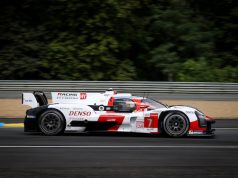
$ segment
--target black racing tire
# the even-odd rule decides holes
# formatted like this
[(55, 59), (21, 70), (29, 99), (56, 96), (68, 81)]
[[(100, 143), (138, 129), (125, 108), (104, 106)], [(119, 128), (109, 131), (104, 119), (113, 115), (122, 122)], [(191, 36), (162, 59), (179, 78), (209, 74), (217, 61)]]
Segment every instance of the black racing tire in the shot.
[(51, 110), (47, 110), (40, 115), (38, 122), (38, 126), (40, 130), (44, 135), (51, 136), (60, 135), (64, 133), (65, 129), (65, 127), (66, 123), (64, 118), (62, 114), (56, 110), (50, 109)]
[(186, 116), (182, 113), (178, 112), (169, 112), (165, 117), (163, 121), (163, 130), (166, 135), (172, 137), (182, 137), (186, 135), (189, 129), (189, 121)]

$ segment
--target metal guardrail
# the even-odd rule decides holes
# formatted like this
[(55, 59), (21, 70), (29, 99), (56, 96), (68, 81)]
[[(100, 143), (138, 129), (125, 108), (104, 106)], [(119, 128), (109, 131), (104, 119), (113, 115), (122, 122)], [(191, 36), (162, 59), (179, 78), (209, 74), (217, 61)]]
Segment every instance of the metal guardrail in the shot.
[(47, 92), (54, 91), (77, 91), (102, 92), (109, 88), (112, 88), (120, 92), (143, 93), (174, 93), (197, 94), (238, 94), (238, 83), (214, 83), (208, 82), (210, 83), (204, 82), (170, 82), (136, 81), (62, 81), (42, 80), (36, 81), (38, 80), (0, 80), (0, 91), (43, 91)]

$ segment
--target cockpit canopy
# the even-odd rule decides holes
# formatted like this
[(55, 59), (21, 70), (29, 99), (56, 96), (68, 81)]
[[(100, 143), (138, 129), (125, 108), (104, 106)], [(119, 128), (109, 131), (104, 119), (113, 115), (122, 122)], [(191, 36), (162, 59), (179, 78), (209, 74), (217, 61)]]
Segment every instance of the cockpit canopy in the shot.
[(166, 106), (161, 103), (151, 99), (147, 98), (140, 98), (140, 99), (132, 97), (122, 97), (118, 98), (114, 98), (113, 106), (113, 110), (116, 112), (132, 112), (137, 110), (138, 111), (143, 111), (146, 107), (147, 109), (148, 110), (152, 110), (160, 108), (166, 108)]
[(128, 98), (117, 98), (114, 100), (114, 104), (113, 107), (114, 111), (119, 112), (134, 112), (132, 111), (136, 110), (136, 105), (135, 103), (132, 99)]

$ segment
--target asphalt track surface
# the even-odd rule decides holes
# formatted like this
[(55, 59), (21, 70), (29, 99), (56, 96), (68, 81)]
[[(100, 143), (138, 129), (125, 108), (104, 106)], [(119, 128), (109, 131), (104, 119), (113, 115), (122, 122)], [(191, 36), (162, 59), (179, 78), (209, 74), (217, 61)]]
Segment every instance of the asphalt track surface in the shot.
[(82, 178), (87, 177), (92, 177), (135, 178), (182, 177), (189, 178), (204, 177), (238, 177), (238, 120), (230, 120), (228, 121), (218, 121), (215, 127), (217, 128), (215, 137), (210, 138), (204, 137), (170, 138), (159, 136), (149, 136), (141, 134), (105, 134), (101, 133), (79, 134), (65, 134), (62, 136), (53, 136), (49, 137), (36, 133), (24, 133), (22, 128), (0, 128), (0, 177), (78, 177)]

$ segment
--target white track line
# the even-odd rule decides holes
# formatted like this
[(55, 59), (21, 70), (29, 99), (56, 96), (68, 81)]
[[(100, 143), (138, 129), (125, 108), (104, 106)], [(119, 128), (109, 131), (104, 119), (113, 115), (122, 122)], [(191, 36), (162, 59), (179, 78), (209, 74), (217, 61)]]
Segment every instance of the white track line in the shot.
[(190, 145), (184, 146), (165, 146), (167, 145), (158, 146), (154, 145), (150, 146), (140, 146), (142, 145), (135, 146), (131, 145), (133, 146), (109, 146), (111, 145), (105, 146), (88, 146), (84, 145), (80, 146), (71, 146), (63, 145), (55, 146), (57, 145), (41, 146), (42, 145), (34, 146), (30, 146), (24, 145), (26, 146), (20, 145), (13, 145), (15, 146), (9, 145), (2, 145), (4, 146), (0, 146), (0, 148), (198, 148), (213, 149), (217, 148), (222, 149), (238, 149), (238, 145), (230, 145), (224, 146), (220, 145), (214, 146), (194, 146)]

